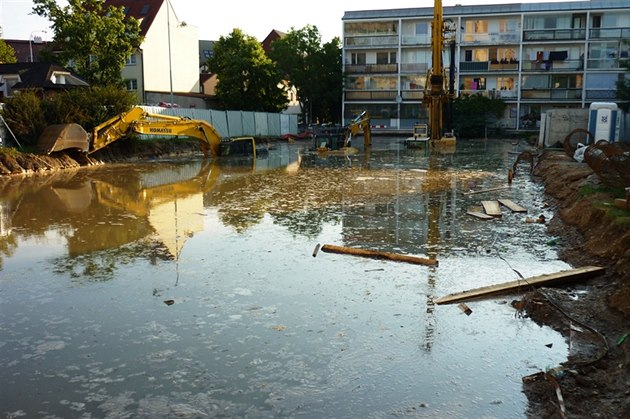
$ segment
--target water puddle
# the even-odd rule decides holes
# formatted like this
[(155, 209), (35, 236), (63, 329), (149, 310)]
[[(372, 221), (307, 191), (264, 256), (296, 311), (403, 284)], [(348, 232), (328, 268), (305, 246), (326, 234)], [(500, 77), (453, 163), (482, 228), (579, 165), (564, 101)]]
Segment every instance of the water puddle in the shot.
[[(468, 316), (455, 305), (437, 306), (433, 300), (446, 294), (519, 278), (514, 270), (527, 277), (568, 268), (559, 259), (543, 224), (527, 224), (524, 218), (543, 214), (549, 219), (542, 188), (521, 172), (510, 187), (479, 195), (467, 192), (506, 186), (507, 172), (519, 147), (508, 142), (460, 142), (455, 153), (432, 153), (406, 148), (395, 139), (376, 138), (373, 148), (350, 156), (310, 153), (307, 144), (279, 144), (266, 156), (250, 161), (210, 162), (198, 160), (109, 166), (28, 178), (0, 179), (0, 343), (1, 415), (16, 417), (383, 417), (520, 418), (527, 405), (521, 390), (521, 378), (566, 360), (567, 345), (557, 333), (520, 317), (511, 306), (512, 295), (467, 303), (473, 312)], [(315, 245), (325, 243), (439, 259), (438, 268), (320, 252), (313, 258)], [(529, 209), (528, 215), (503, 211), (503, 216), (486, 222), (465, 214), (484, 199), (510, 198)]]

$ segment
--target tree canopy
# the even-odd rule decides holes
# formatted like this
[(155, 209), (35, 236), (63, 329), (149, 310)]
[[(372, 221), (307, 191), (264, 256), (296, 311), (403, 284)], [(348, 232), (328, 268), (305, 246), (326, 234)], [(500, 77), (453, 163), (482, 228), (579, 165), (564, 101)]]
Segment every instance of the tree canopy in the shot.
[(453, 101), (455, 117), (455, 129), (459, 136), (466, 138), (478, 138), (485, 136), (485, 128), (489, 126), (495, 120), (501, 117), (507, 106), (503, 100), (495, 98), (491, 98), (476, 94), (471, 95), (465, 95), (458, 97)]
[(54, 34), (55, 56), (57, 62), (71, 69), (90, 84), (103, 86), (122, 83), (121, 72), (127, 60), (142, 41), (138, 19), (125, 16), (123, 8), (105, 7), (105, 0), (68, 0), (68, 6), (60, 7), (55, 0), (33, 0), (34, 5), (33, 9), (34, 13), (51, 21)]
[(341, 115), (341, 104), (343, 81), (341, 43), (338, 37), (325, 44), (321, 45), (321, 36), (316, 26), (307, 25), (301, 29), (293, 29), (285, 36), (275, 41), (271, 45), (270, 57), (275, 61), (285, 80), (296, 89), (304, 120), (313, 121), (317, 118), (334, 122), (338, 122)]
[(278, 112), (286, 108), (287, 101), (286, 90), (281, 83), (282, 79), (274, 64), (265, 53), (260, 43), (253, 37), (245, 34), (239, 29), (235, 27), (229, 36), (220, 38), (214, 45), (213, 55), (209, 58), (208, 63), (209, 70), (217, 75), (216, 97), (226, 109), (233, 109), (253, 111)]
[(0, 39), (0, 64), (15, 63), (17, 60), (15, 54), (15, 50), (4, 41), (5, 40)]
[[(622, 67), (626, 68), (626, 76), (622, 79), (618, 81), (616, 85), (617, 89), (616, 95), (620, 102), (619, 104), (620, 108), (626, 112), (630, 111), (630, 59), (625, 59), (620, 62)], [(630, 43), (629, 40), (625, 42)]]

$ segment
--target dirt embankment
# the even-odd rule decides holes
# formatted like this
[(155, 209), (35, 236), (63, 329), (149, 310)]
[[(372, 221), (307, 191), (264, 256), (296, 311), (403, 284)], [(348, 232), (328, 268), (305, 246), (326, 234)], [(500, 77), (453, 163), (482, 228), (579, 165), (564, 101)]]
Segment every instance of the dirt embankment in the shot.
[(132, 161), (153, 158), (173, 157), (200, 153), (198, 141), (187, 141), (183, 140), (173, 141), (156, 141), (146, 142), (130, 139), (123, 139), (89, 156), (81, 153), (57, 153), (51, 156), (27, 153), (0, 153), (0, 176), (44, 172), (98, 165), (110, 162)]
[(575, 267), (590, 265), (607, 267), (606, 275), (564, 287), (534, 291), (523, 299), (526, 314), (538, 323), (549, 325), (566, 336), (569, 346), (569, 360), (546, 374), (524, 381), (524, 391), (529, 400), (528, 416), (534, 418), (613, 418), (630, 417), (630, 320), (630, 214), (611, 216), (608, 211), (612, 197), (602, 192), (583, 194), (584, 187), (598, 191), (599, 179), (585, 163), (577, 163), (563, 152), (546, 152), (541, 157), (534, 173), (543, 183), (557, 214), (548, 225), (549, 233), (560, 238), (560, 257)]

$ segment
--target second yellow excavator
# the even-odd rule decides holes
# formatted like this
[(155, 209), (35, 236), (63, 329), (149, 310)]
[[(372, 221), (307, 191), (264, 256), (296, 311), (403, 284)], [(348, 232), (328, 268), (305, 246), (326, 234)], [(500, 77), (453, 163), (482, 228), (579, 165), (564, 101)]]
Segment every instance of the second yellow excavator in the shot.
[(139, 107), (134, 107), (130, 111), (122, 113), (98, 125), (89, 134), (77, 124), (69, 124), (53, 125), (46, 128), (40, 137), (38, 143), (38, 151), (44, 154), (71, 149), (75, 149), (88, 154), (93, 153), (126, 136), (134, 133), (161, 136), (188, 137), (198, 140), (202, 151), (206, 157), (210, 156), (214, 157), (231, 155), (248, 156), (256, 157), (257, 151), (256, 140), (252, 137), (241, 137), (223, 138), (212, 125), (203, 120), (196, 120), (180, 117), (149, 113)]

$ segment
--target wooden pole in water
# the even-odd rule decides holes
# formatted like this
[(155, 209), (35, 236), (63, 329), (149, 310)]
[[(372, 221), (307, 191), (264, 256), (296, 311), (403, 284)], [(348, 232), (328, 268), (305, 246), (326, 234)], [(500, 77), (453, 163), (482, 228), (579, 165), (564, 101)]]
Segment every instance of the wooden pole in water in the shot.
[(328, 253), (348, 254), (356, 256), (367, 257), (378, 259), (384, 259), (401, 262), (431, 266), (438, 266), (438, 261), (435, 259), (431, 259), (385, 252), (347, 247), (326, 244), (321, 247), (321, 251)]

